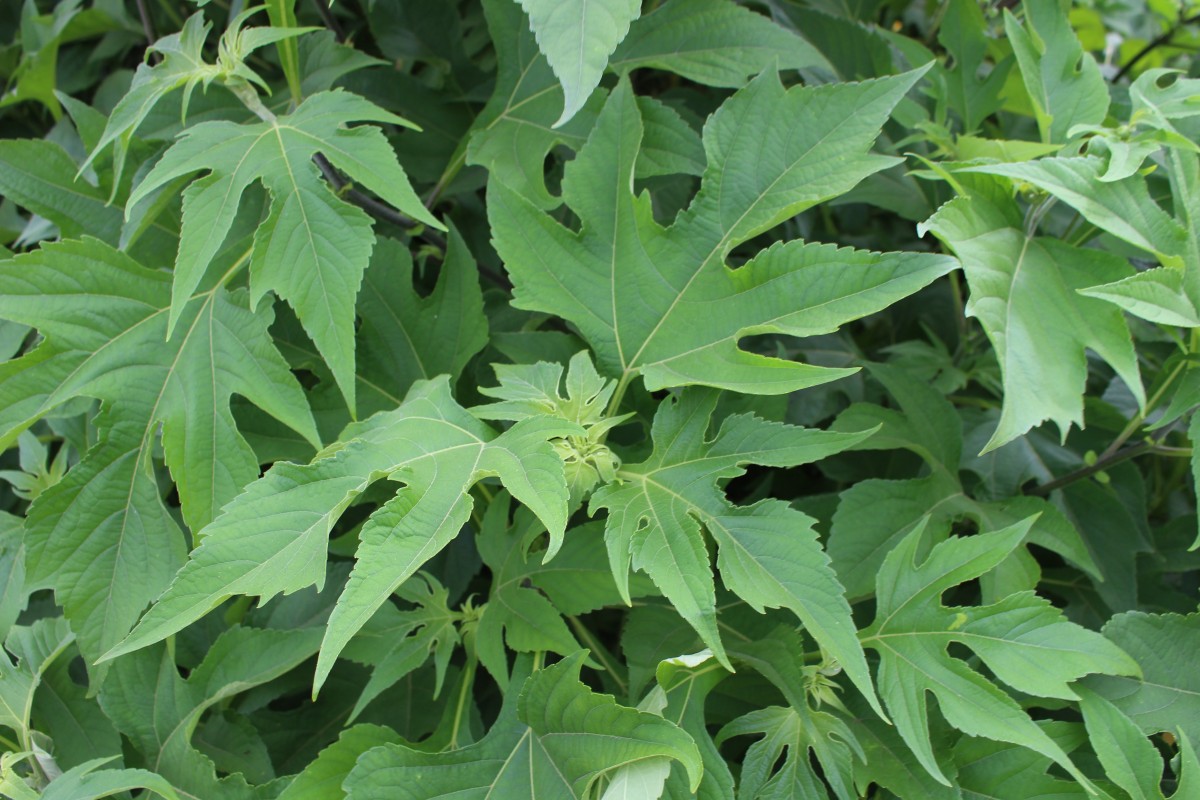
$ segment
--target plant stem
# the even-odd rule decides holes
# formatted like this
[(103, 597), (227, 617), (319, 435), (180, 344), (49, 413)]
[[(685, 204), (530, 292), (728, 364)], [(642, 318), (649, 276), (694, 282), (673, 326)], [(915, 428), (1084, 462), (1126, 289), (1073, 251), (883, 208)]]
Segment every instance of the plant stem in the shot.
[(1200, 22), (1200, 13), (1185, 18), (1181, 17), (1174, 25), (1165, 32), (1149, 42), (1118, 70), (1112, 80), (1113, 84), (1118, 82), (1130, 72), (1134, 66), (1154, 50), (1169, 43), (1184, 26)]
[(599, 643), (585, 625), (575, 615), (567, 615), (566, 618), (575, 633), (609, 674), (623, 695), (628, 695), (628, 683), (622, 679), (618, 671), (617, 665), (612, 662), (608, 653)]
[[(1084, 479), (1124, 461), (1143, 455), (1161, 451), (1161, 445), (1154, 442), (1148, 442), (1122, 449), (1097, 459), (1095, 463), (1081, 468), (1075, 471), (1025, 492), (1026, 495), (1045, 497), (1054, 491)], [(1180, 448), (1166, 448), (1166, 450), (1177, 450)]]

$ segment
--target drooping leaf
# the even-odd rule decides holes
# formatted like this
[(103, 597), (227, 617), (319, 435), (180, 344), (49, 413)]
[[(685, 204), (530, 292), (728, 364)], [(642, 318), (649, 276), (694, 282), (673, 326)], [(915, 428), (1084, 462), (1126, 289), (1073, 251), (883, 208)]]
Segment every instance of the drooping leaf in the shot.
[(511, 692), (500, 717), (483, 740), (466, 748), (440, 753), (426, 753), (390, 744), (365, 752), (346, 781), (349, 800), (435, 800), (439, 798), (536, 797), (551, 800), (583, 800), (598, 778), (624, 765), (653, 758), (669, 758), (684, 765), (694, 791), (702, 775), (700, 755), (689, 734), (661, 717), (618, 705), (611, 696), (595, 694), (578, 680), (584, 653), (579, 652), (526, 678), (517, 669), (513, 677), (524, 679), (519, 698)]
[(64, 478), (41, 494), (31, 510), (26, 529), (27, 567), (31, 583), (53, 588), (78, 635), (81, 652), (91, 661), (124, 637), (145, 605), (164, 588), (184, 556), (184, 540), (162, 501), (154, 469), (154, 443), (161, 425), (164, 458), (178, 485), (185, 520), (197, 530), (258, 474), (258, 464), (229, 414), (229, 396), (238, 393), (315, 443), (317, 434), (301, 389), (269, 339), (270, 312), (251, 313), (244, 290), (229, 292), (216, 280), (187, 301), (174, 337), (166, 337), (170, 276), (145, 268), (95, 239), (50, 245), (0, 265), (0, 315), (38, 328), (46, 340), (31, 353), (0, 368), (0, 440), (7, 439), (76, 396), (101, 399), (100, 440)]
[(677, 399), (664, 400), (655, 418), (652, 433), (655, 449), (646, 462), (625, 465), (618, 473), (619, 482), (602, 487), (592, 498), (589, 511), (608, 510), (606, 540), (611, 568), (628, 601), (627, 582), (630, 568), (646, 572), (727, 669), (730, 665), (717, 628), (715, 586), (702, 531), (707, 531), (718, 545), (718, 565), (725, 585), (757, 610), (782, 607), (793, 611), (820, 645), (843, 665), (849, 677), (869, 699), (874, 697), (863, 654), (855, 638), (847, 602), (813, 530), (813, 519), (778, 500), (765, 500), (749, 506), (737, 506), (728, 500), (718, 483), (743, 474), (745, 465), (796, 466), (842, 450), (870, 435), (828, 433), (763, 421), (749, 414), (727, 417), (713, 438), (707, 438), (717, 397), (713, 391), (688, 390)]
[(564, 107), (554, 128), (566, 123), (579, 111), (598, 84), (611, 54), (629, 30), (630, 23), (640, 14), (640, 0), (519, 0), (529, 19), (540, 49), (563, 87)]
[(961, 258), (971, 292), (966, 312), (978, 318), (994, 347), (1004, 382), (1004, 401), (1000, 422), (983, 452), (1002, 446), (1049, 418), (1065, 436), (1072, 424), (1083, 425), (1083, 392), (1087, 378), (1086, 348), (1094, 351), (1111, 364), (1141, 405), (1145, 397), (1128, 328), (1119, 310), (1079, 294), (1077, 290), (1126, 278), (1133, 273), (1126, 260), (1110, 253), (1075, 247), (1054, 238), (1033, 236), (1025, 229), (1019, 209), (1002, 184), (981, 182), (972, 185), (972, 196), (953, 199), (921, 226), (943, 240)]
[(940, 256), (912, 253), (876, 254), (796, 241), (775, 245), (735, 271), (723, 263), (734, 246), (819, 202), (851, 189), (860, 179), (893, 163), (890, 159), (865, 153), (891, 109), (919, 77), (919, 72), (873, 82), (785, 91), (773, 75), (763, 75), (732, 98), (707, 122), (704, 139), (709, 161), (699, 195), (670, 228), (660, 228), (651, 217), (648, 196), (635, 197), (630, 190), (643, 125), (627, 81), (613, 92), (589, 141), (567, 168), (563, 195), (583, 223), (578, 234), (557, 223), (499, 179), (489, 183), (488, 205), (495, 243), (513, 279), (515, 306), (556, 314), (572, 322), (591, 345), (603, 370), (626, 381), (641, 373), (648, 389), (698, 383), (756, 393), (779, 394), (831, 380), (847, 373), (769, 358), (738, 349), (739, 336), (771, 332), (806, 335), (828, 332), (916, 290), (948, 271), (952, 263)]
[(878, 651), (881, 659), (876, 685), (898, 730), (928, 773), (948, 784), (930, 746), (927, 692), (936, 696), (940, 710), (950, 724), (968, 734), (1025, 746), (1054, 760), (1085, 786), (1091, 785), (1062, 749), (1031, 720), (1014, 699), (992, 682), (946, 651), (952, 642), (968, 646), (1007, 686), (1037, 697), (1075, 699), (1070, 682), (1089, 673), (1137, 675), (1137, 662), (1097, 634), (1067, 621), (1048, 602), (1031, 592), (1016, 593), (990, 606), (944, 607), (940, 596), (954, 586), (977, 577), (998, 565), (1026, 536), (1031, 520), (1003, 530), (964, 538), (950, 538), (933, 547), (921, 563), (916, 563), (923, 532), (919, 526), (890, 552), (878, 574), (876, 620), (862, 632), (863, 645)]
[(1145, 179), (1139, 175), (1114, 182), (1101, 182), (1102, 161), (1093, 157), (1047, 158), (1022, 163), (998, 164), (973, 167), (970, 171), (999, 175), (1028, 183), (1051, 194), (1077, 210), (1089, 222), (1138, 247), (1152, 253), (1166, 265), (1179, 267), (1187, 238), (1184, 228), (1152, 199)]
[(177, 328), (185, 304), (200, 283), (214, 254), (219, 250), (237, 216), (242, 194), (257, 180), (272, 194), (271, 213), (256, 232), (250, 266), (251, 302), (257, 305), (267, 291), (273, 291), (292, 306), (332, 371), (352, 411), (355, 407), (354, 362), (354, 304), (373, 245), (370, 218), (361, 210), (340, 200), (320, 178), (311, 158), (321, 152), (336, 167), (408, 215), (434, 227), (443, 228), (422, 206), (380, 129), (373, 126), (343, 127), (354, 120), (405, 125), (406, 121), (353, 94), (338, 90), (311, 95), (291, 114), (258, 123), (241, 125), (220, 120), (190, 126), (130, 195), (127, 209), (165, 184), (199, 171), (208, 172), (184, 191), (183, 222), (172, 291), (168, 330)]

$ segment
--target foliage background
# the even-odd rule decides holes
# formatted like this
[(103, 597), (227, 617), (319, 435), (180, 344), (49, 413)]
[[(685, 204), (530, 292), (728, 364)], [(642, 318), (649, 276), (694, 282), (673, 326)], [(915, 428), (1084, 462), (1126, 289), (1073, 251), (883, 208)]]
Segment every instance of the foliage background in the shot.
[(270, 0), (265, 7), (138, 0), (0, 2), (0, 396), (0, 794), (6, 797), (348, 798), (1200, 798), (1200, 555), (1195, 552), (1200, 310), (1199, 8), (1183, 0), (591, 0)]

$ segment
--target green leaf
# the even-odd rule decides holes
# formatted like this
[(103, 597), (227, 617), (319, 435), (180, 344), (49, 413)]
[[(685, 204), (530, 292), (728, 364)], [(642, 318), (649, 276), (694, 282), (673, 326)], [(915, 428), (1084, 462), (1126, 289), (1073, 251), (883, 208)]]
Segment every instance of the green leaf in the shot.
[(618, 705), (611, 696), (595, 694), (578, 680), (584, 653), (579, 652), (526, 678), (518, 698), (511, 692), (499, 719), (482, 741), (465, 748), (441, 753), (424, 753), (394, 744), (365, 752), (345, 783), (350, 800), (435, 800), (439, 798), (536, 797), (551, 800), (582, 800), (600, 777), (622, 766), (656, 758), (670, 758), (685, 766), (693, 792), (701, 780), (701, 758), (694, 742), (682, 729), (658, 716)]
[(1136, 723), (1143, 733), (1174, 732), (1179, 729), (1193, 742), (1200, 742), (1200, 675), (1191, 667), (1195, 659), (1195, 644), (1200, 631), (1200, 612), (1188, 615), (1128, 612), (1112, 617), (1103, 628), (1103, 635), (1133, 657), (1140, 666), (1142, 676), (1094, 676), (1085, 681), (1085, 686), (1109, 701)]
[(514, 305), (555, 314), (573, 323), (593, 348), (603, 370), (627, 381), (640, 372), (648, 389), (699, 383), (755, 393), (780, 394), (840, 377), (848, 372), (798, 364), (749, 353), (737, 347), (742, 335), (775, 332), (799, 336), (828, 332), (917, 290), (952, 268), (946, 257), (914, 253), (876, 254), (796, 241), (773, 246), (734, 271), (723, 264), (733, 247), (811, 206), (849, 190), (864, 177), (894, 163), (891, 159), (865, 153), (891, 109), (920, 76), (919, 72), (868, 83), (785, 90), (767, 73), (728, 100), (706, 123), (704, 141), (709, 161), (699, 195), (670, 228), (661, 228), (651, 218), (649, 198), (629, 191), (644, 126), (626, 81), (613, 92), (589, 141), (565, 172), (564, 197), (583, 223), (579, 234), (568, 230), (498, 179), (489, 183), (488, 203), (495, 244), (515, 283)]
[(224, 632), (206, 652), (202, 661), (183, 679), (168, 649), (162, 646), (137, 653), (114, 662), (100, 692), (100, 703), (113, 722), (146, 758), (145, 765), (169, 780), (176, 787), (194, 797), (250, 798), (248, 787), (240, 773), (218, 780), (212, 762), (192, 746), (191, 739), (200, 716), (211, 707), (256, 686), (272, 681), (309, 659), (316, 651), (321, 637), (319, 628), (284, 631), (234, 627)]
[(0, 265), (0, 315), (36, 327), (46, 339), (34, 352), (0, 367), (0, 442), (77, 397), (99, 398), (104, 409), (97, 422), (101, 439), (62, 480), (42, 493), (30, 510), (26, 528), (26, 561), (31, 584), (52, 587), (79, 637), (81, 651), (90, 662), (122, 639), (143, 609), (165, 586), (184, 556), (183, 537), (163, 503), (154, 468), (154, 444), (161, 425), (164, 458), (178, 485), (185, 521), (197, 530), (258, 474), (258, 463), (236, 427), (228, 406), (231, 394), (241, 395), (315, 443), (316, 431), (300, 387), (269, 339), (270, 311), (251, 314), (244, 291), (229, 292), (216, 281), (190, 299), (183, 309), (180, 328), (168, 341), (165, 323), (170, 302), (169, 275), (145, 268), (94, 239), (50, 245)]
[(953, 537), (935, 546), (920, 564), (916, 561), (924, 529), (918, 527), (890, 552), (878, 574), (876, 620), (862, 632), (863, 645), (878, 651), (881, 659), (876, 684), (898, 730), (929, 774), (950, 785), (934, 757), (929, 738), (927, 693), (935, 694), (940, 711), (952, 725), (968, 734), (1025, 746), (1054, 760), (1086, 787), (1091, 785), (1057, 744), (1045, 734), (1007, 693), (946, 651), (952, 642), (968, 646), (1000, 680), (1021, 692), (1039, 697), (1075, 699), (1069, 683), (1085, 674), (1100, 672), (1136, 676), (1139, 667), (1130, 657), (1097, 634), (1066, 621), (1058, 610), (1031, 592), (1016, 593), (990, 606), (944, 607), (940, 596), (953, 586), (978, 577), (999, 564), (1026, 537), (1031, 519), (1003, 530), (962, 539)]
[(1132, 176), (1119, 181), (1100, 181), (1103, 165), (1100, 159), (1092, 157), (1046, 158), (1022, 163), (998, 164), (973, 167), (966, 171), (1000, 175), (1030, 184), (1051, 194), (1077, 210), (1089, 222), (1121, 239), (1153, 254), (1167, 266), (1182, 266), (1181, 258), (1187, 243), (1186, 231), (1152, 199), (1145, 179), (1140, 176)]
[[(1022, 747), (981, 738), (963, 737), (953, 747), (953, 758), (960, 766), (957, 781), (966, 798), (1002, 797), (1019, 784), (1022, 793), (1032, 797), (1065, 800), (1072, 798), (1084, 799), (1093, 796), (1083, 786), (1048, 773), (1054, 766), (1053, 761), (1037, 752)], [(1061, 722), (1040, 722), (1041, 729), (1065, 751), (1071, 753), (1086, 739), (1079, 725)]]
[[(41, 682), (43, 674), (73, 643), (74, 636), (63, 617), (49, 617), (36, 621), (32, 625), (14, 627), (5, 639), (4, 648), (7, 652), (0, 651), (0, 725), (11, 729), (24, 740), (28, 734), (35, 694)], [(7, 653), (12, 653), (16, 658), (15, 664)]]
[[(541, 416), (555, 417), (582, 428), (585, 434), (556, 441), (555, 446), (563, 460), (570, 493), (570, 506), (573, 510), (598, 483), (613, 481), (620, 460), (604, 442), (609, 431), (629, 416), (605, 417), (605, 411), (616, 388), (615, 382), (602, 378), (596, 371), (586, 350), (571, 357), (565, 379), (566, 396), (562, 396), (563, 370), (561, 365), (541, 362), (531, 365), (493, 365), (501, 384), (497, 387), (481, 387), (479, 392), (502, 401), (473, 408), (472, 413), (483, 419), (518, 421)], [(547, 558), (553, 558), (557, 550), (556, 543), (547, 554)]]
[(1105, 300), (1136, 316), (1159, 324), (1192, 328), (1200, 327), (1200, 309), (1196, 304), (1200, 297), (1193, 299), (1183, 270), (1169, 267), (1160, 267), (1144, 271), (1115, 282), (1078, 290), (1085, 296)]
[(582, 145), (593, 125), (602, 93), (598, 92), (568, 121), (557, 127), (552, 126), (565, 107), (563, 91), (549, 63), (540, 51), (524, 14), (515, 0), (484, 0), (483, 6), (492, 40), (496, 49), (497, 68), (496, 85), (488, 102), (474, 122), (465, 153), (460, 155), (466, 163), (482, 165), (541, 209), (551, 209), (560, 203), (546, 188), (544, 174), (545, 159), (552, 149), (562, 143), (576, 150)]
[(1163, 800), (1164, 796), (1161, 787), (1163, 776), (1163, 761), (1156, 748), (1145, 737), (1136, 724), (1106, 699), (1083, 687), (1077, 687), (1080, 705), (1091, 742), (1109, 779), (1126, 792), (1132, 800)]
[(117, 756), (94, 759), (71, 769), (56, 778), (40, 796), (41, 800), (94, 800), (141, 788), (148, 789), (169, 800), (179, 800), (180, 795), (161, 775), (142, 769), (99, 769), (105, 764), (115, 760)]
[(400, 737), (389, 728), (378, 725), (362, 724), (345, 729), (335, 743), (323, 749), (317, 757), (305, 767), (279, 796), (276, 800), (340, 800), (346, 796), (341, 787), (360, 756), (373, 748), (385, 745), (401, 743)]
[[(780, 627), (764, 638), (737, 646), (736, 657), (749, 664), (778, 688), (788, 702), (787, 706), (767, 706), (755, 709), (727, 723), (717, 735), (718, 744), (733, 736), (762, 735), (746, 752), (739, 784), (739, 798), (827, 798), (826, 783), (839, 800), (854, 800), (857, 794), (853, 788), (854, 761), (863, 759), (864, 755), (852, 731), (841, 717), (821, 708), (823, 695), (832, 707), (842, 709), (841, 701), (832, 693), (836, 685), (819, 671), (831, 661), (804, 666), (804, 642), (794, 630)], [(812, 763), (812, 755), (820, 766), (820, 778)]]
[(558, 127), (570, 120), (582, 107), (598, 84), (611, 54), (629, 30), (630, 23), (640, 15), (641, 0), (518, 0), (528, 16), (540, 48), (564, 89), (564, 109), (554, 127)]
[(734, 781), (729, 768), (708, 731), (706, 721), (706, 703), (713, 690), (730, 675), (713, 657), (709, 650), (692, 655), (682, 655), (663, 660), (656, 669), (657, 686), (648, 698), (661, 699), (664, 704), (661, 712), (663, 717), (679, 726), (692, 737), (700, 751), (704, 772), (698, 790), (690, 791), (687, 772), (682, 762), (671, 762), (666, 782), (664, 797), (673, 800), (677, 798), (696, 798), (700, 800), (723, 800), (732, 796)]
[(735, 88), (743, 86), (749, 77), (771, 69), (832, 68), (818, 50), (803, 38), (730, 0), (670, 0), (631, 25), (628, 35), (609, 60), (610, 68), (621, 73), (644, 67), (669, 70), (695, 82), (712, 86)]
[(654, 451), (645, 462), (624, 466), (618, 473), (619, 482), (603, 487), (593, 496), (589, 510), (607, 509), (606, 543), (613, 573), (625, 594), (630, 567), (647, 573), (684, 619), (698, 632), (724, 667), (731, 668), (717, 629), (715, 589), (708, 554), (701, 531), (705, 529), (718, 545), (718, 565), (725, 585), (760, 613), (766, 608), (786, 607), (797, 615), (818, 643), (842, 664), (850, 678), (869, 699), (874, 697), (864, 657), (856, 639), (849, 607), (812, 527), (814, 520), (777, 500), (764, 500), (749, 506), (733, 505), (717, 485), (744, 473), (745, 464), (783, 467), (809, 463), (853, 445), (870, 434), (835, 434), (767, 422), (751, 415), (729, 416), (712, 439), (706, 438), (717, 399), (715, 391), (690, 390), (661, 404), (653, 424)]
[(961, 259), (971, 292), (966, 314), (978, 318), (995, 349), (1004, 382), (1004, 400), (1000, 422), (984, 449), (985, 453), (1019, 437), (1049, 418), (1065, 437), (1072, 424), (1083, 424), (1083, 396), (1087, 375), (1086, 349), (1091, 349), (1110, 363), (1142, 406), (1145, 397), (1128, 328), (1120, 310), (1079, 294), (1077, 290), (1125, 278), (1133, 273), (1126, 260), (1105, 251), (1078, 248), (1049, 237), (1035, 237), (1025, 230), (1020, 212), (1003, 185), (975, 183), (972, 195), (950, 201), (921, 226), (943, 240)]
[(449, 234), (447, 251), (433, 291), (423, 298), (413, 288), (413, 262), (408, 249), (392, 239), (379, 239), (358, 295), (356, 310), (361, 320), (357, 345), (359, 412), (364, 415), (396, 407), (415, 382), (445, 374), (457, 379), (473, 356), (486, 346), (488, 329), (474, 260), (458, 232), (452, 228)]
[[(476, 539), (476, 545), (484, 564), (492, 571), (493, 583), (475, 631), (475, 647), (480, 661), (503, 687), (508, 683), (508, 659), (505, 646), (518, 653), (551, 652), (566, 656), (578, 650), (579, 646), (557, 609), (531, 580), (539, 571), (539, 553), (531, 553), (531, 546), (545, 531), (534, 515), (525, 509), (518, 509), (510, 527), (508, 523), (510, 506), (507, 493), (496, 497), (489, 506)], [(571, 557), (560, 552), (546, 568), (557, 570)]]
[(1014, 62), (1009, 58), (993, 66), (984, 77), (980, 73), (987, 51), (987, 24), (979, 5), (975, 0), (949, 0), (938, 33), (938, 39), (953, 59), (953, 67), (946, 71), (947, 101), (960, 115), (965, 133), (976, 131), (984, 120), (1000, 108), (1002, 101), (1001, 95), (1009, 72)]
[(338, 90), (312, 95), (289, 115), (255, 124), (240, 125), (222, 120), (191, 125), (150, 171), (128, 199), (127, 210), (158, 187), (201, 170), (208, 172), (184, 191), (183, 221), (167, 330), (175, 330), (183, 310), (236, 219), (242, 194), (255, 182), (260, 180), (272, 196), (271, 212), (256, 232), (250, 268), (251, 301), (257, 305), (266, 291), (273, 291), (292, 306), (335, 376), (351, 410), (355, 409), (354, 360), (354, 304), (374, 243), (367, 214), (337, 198), (310, 161), (318, 151), (349, 176), (403, 212), (433, 227), (444, 228), (422, 206), (379, 127), (344, 128), (352, 120), (406, 125), (406, 121), (353, 94)]
[(1026, 26), (1022, 26), (1008, 10), (1004, 11), (1005, 31), (1012, 45), (1026, 89), (1034, 107), (1043, 142), (1065, 143), (1073, 126), (1102, 123), (1109, 106), (1108, 87), (1098, 65), (1090, 53), (1085, 53), (1071, 26), (1068, 14), (1069, 0), (1026, 0), (1023, 5)]
[(48, 219), (56, 225), (63, 237), (74, 237), (86, 234), (95, 236), (115, 246), (120, 238), (122, 219), (119, 210), (107, 205), (104, 192), (77, 176), (77, 165), (59, 144), (46, 140), (6, 139), (0, 143), (0, 193), (23, 207)]
[(384, 605), (349, 643), (346, 650), (346, 658), (372, 667), (371, 675), (350, 715), (349, 721), (353, 721), (372, 700), (421, 665), (433, 654), (436, 669), (435, 698), (440, 694), (450, 659), (461, 638), (456, 627), (464, 615), (449, 609), (449, 591), (429, 573), (419, 573), (397, 590), (397, 594), (416, 606), (412, 609), (398, 610), (392, 605)]
[[(835, 421), (832, 429), (848, 432), (880, 428), (872, 437), (854, 446), (856, 450), (908, 449), (922, 458), (931, 474), (902, 480), (864, 479), (841, 493), (826, 546), (834, 567), (851, 600), (873, 594), (876, 576), (888, 552), (928, 517), (927, 530), (936, 541), (948, 534), (952, 523), (966, 517), (985, 530), (996, 530), (1030, 517), (1036, 517), (1027, 541), (1054, 551), (1096, 579), (1103, 577), (1083, 539), (1057, 507), (1037, 497), (1020, 497), (983, 502), (968, 496), (959, 476), (962, 465), (963, 433), (957, 410), (939, 391), (896, 365), (868, 364), (867, 368), (897, 401), (898, 409), (860, 403), (848, 407)], [(987, 596), (997, 599), (1013, 592), (1034, 588), (1041, 571), (1037, 561), (1022, 547), (982, 580)]]
[(105, 654), (108, 659), (144, 647), (182, 629), (233, 595), (258, 595), (264, 600), (324, 582), (328, 535), (341, 513), (369, 486), (385, 476), (404, 485), (396, 496), (371, 515), (360, 531), (356, 565), (330, 619), (317, 668), (316, 688), (323, 682), (339, 652), (395, 590), (457, 535), (471, 511), (470, 487), (485, 476), (496, 476), (560, 538), (565, 527), (567, 490), (560, 460), (546, 440), (579, 431), (577, 427), (548, 418), (524, 421), (498, 436), (453, 401), (445, 377), (415, 385), (402, 406), (347, 428), (342, 441), (304, 467), (282, 461), (233, 501), (205, 532), (200, 545), (172, 583), (125, 641)]

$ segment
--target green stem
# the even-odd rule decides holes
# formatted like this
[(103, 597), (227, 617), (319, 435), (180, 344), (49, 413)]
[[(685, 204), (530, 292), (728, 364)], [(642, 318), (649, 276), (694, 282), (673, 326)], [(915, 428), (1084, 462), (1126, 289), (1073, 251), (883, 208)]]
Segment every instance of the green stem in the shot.
[(566, 618), (577, 636), (610, 675), (624, 696), (628, 694), (628, 686), (626, 681), (621, 678), (616, 664), (612, 661), (609, 653), (599, 643), (588, 628), (575, 615), (567, 615)]
[(472, 648), (468, 648), (467, 657), (459, 693), (456, 702), (454, 720), (449, 741), (446, 747), (447, 750), (455, 750), (459, 749), (458, 739), (465, 716), (469, 694), (473, 685), (478, 663), (478, 659)]

